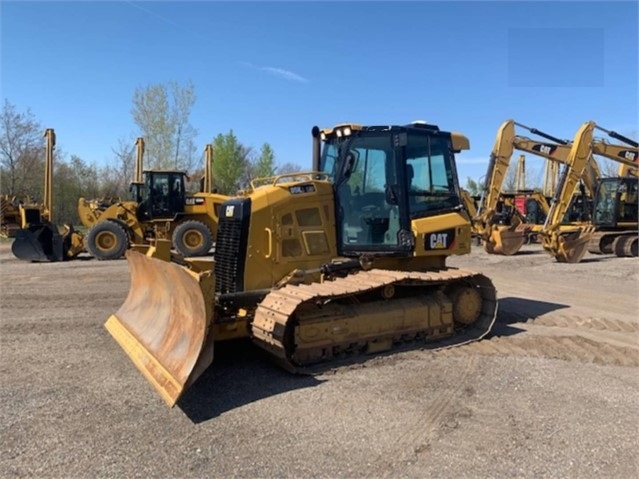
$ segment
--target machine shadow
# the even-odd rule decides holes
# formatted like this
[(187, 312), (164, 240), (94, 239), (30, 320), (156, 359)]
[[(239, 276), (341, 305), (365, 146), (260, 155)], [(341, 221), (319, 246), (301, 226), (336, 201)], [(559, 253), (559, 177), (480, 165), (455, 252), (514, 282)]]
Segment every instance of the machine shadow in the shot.
[(569, 308), (570, 306), (566, 304), (546, 302), (524, 298), (511, 297), (499, 298), (499, 308), (495, 322), (491, 331), (490, 336), (510, 336), (524, 331), (523, 329), (512, 326), (514, 324), (536, 319), (538, 317), (557, 310)]
[(216, 344), (214, 362), (183, 396), (177, 404), (191, 421), (197, 424), (214, 418), (225, 412), (262, 399), (289, 391), (317, 386), (324, 381), (310, 375), (294, 374), (283, 369), (275, 364), (267, 354), (248, 340), (237, 340)]
[(604, 256), (602, 255), (598, 255), (596, 256), (592, 256), (581, 260), (580, 263), (592, 263), (608, 261), (613, 260), (617, 260), (617, 256), (611, 255)]

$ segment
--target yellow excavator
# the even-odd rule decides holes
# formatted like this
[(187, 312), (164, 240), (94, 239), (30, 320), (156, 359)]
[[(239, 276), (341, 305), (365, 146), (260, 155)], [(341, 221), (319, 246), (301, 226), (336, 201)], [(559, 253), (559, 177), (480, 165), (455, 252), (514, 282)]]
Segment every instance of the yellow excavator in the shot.
[(605, 156), (626, 166), (621, 170), (636, 171), (637, 148), (611, 144), (594, 138), (594, 129), (603, 129), (593, 121), (587, 121), (579, 128), (572, 143), (566, 166), (563, 171), (544, 226), (540, 233), (544, 249), (560, 262), (579, 263), (588, 248), (606, 249), (610, 246), (610, 252), (614, 252), (619, 256), (637, 256), (637, 200), (638, 177), (632, 175), (614, 178), (600, 178), (596, 185), (596, 192), (593, 199), (593, 217), (591, 221), (568, 231), (560, 229), (561, 221), (572, 199), (572, 195), (594, 153)]
[(54, 223), (53, 202), (53, 156), (56, 140), (55, 131), (50, 128), (45, 130), (45, 164), (44, 187), (44, 200), (42, 205), (32, 204), (23, 204), (19, 205), (21, 229), (16, 230), (14, 240), (12, 244), (12, 252), (15, 257), (27, 261), (41, 262), (60, 261), (73, 258), (83, 251), (83, 236), (74, 230), (71, 225), (64, 225), (61, 229)]
[(168, 261), (151, 256), (166, 256), (169, 242), (158, 241), (145, 255), (132, 250), (126, 253), (131, 273), (130, 291), (122, 307), (106, 321), (106, 328), (170, 407), (212, 362), (215, 342), (248, 336), (283, 367), (291, 371), (341, 356), (385, 351), (405, 342), (441, 341), (443, 346), (479, 339), (490, 331), (497, 311), (496, 291), (490, 279), (480, 273), (447, 267), (446, 257), (471, 252), (470, 219), (461, 202), (454, 153), (470, 148), (468, 138), (458, 133), (448, 133), (431, 124), (415, 123), (403, 126), (364, 126), (345, 123), (329, 129), (313, 128), (313, 171), (287, 174), (253, 181), (249, 190), (222, 203), (214, 261), (192, 258)]
[[(560, 139), (534, 128), (528, 127), (511, 119), (504, 122), (499, 128), (491, 154), (482, 194), (477, 211), (477, 215), (473, 218), (473, 226), (483, 241), (485, 250), (491, 254), (513, 255), (519, 251), (531, 234), (536, 234), (542, 227), (526, 223), (526, 218), (515, 210), (513, 197), (501, 191), (514, 150), (524, 151), (554, 162), (566, 164), (571, 146), (569, 141)], [(586, 192), (581, 192), (579, 188), (571, 193), (571, 205), (580, 210), (569, 216), (579, 216), (584, 220), (590, 210), (590, 203), (583, 198), (586, 193), (591, 197), (595, 195), (596, 183), (601, 175), (596, 161), (592, 157), (584, 168), (583, 182)], [(534, 134), (552, 141), (552, 143), (532, 139), (515, 134), (515, 126), (525, 129)], [(538, 206), (543, 209), (544, 205), (537, 195), (528, 195), (530, 199), (539, 202)]]
[(607, 158), (619, 163), (617, 177), (603, 178), (598, 182), (592, 220), (595, 231), (589, 241), (587, 248), (590, 253), (599, 254), (608, 254), (613, 253), (620, 257), (627, 256), (638, 256), (638, 243), (637, 232), (639, 227), (638, 218), (638, 182), (637, 178), (639, 170), (639, 143), (622, 135), (595, 124), (595, 129), (605, 132), (609, 136), (625, 143), (626, 145), (611, 143), (603, 140), (593, 141), (593, 153)]

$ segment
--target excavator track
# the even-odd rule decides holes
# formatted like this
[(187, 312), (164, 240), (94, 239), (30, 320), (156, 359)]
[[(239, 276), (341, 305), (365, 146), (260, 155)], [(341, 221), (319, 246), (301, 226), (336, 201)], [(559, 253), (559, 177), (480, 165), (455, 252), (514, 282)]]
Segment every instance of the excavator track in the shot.
[(341, 357), (386, 351), (412, 341), (438, 341), (438, 347), (449, 347), (479, 340), (488, 334), (495, 320), (497, 309), (496, 291), (490, 279), (476, 272), (454, 269), (424, 272), (412, 272), (372, 269), (322, 283), (289, 285), (268, 294), (258, 306), (252, 325), (252, 334), (255, 343), (273, 355), (278, 363), (289, 371), (297, 372), (302, 367)]
[(587, 248), (589, 253), (596, 254), (614, 254), (620, 257), (637, 257), (637, 246), (638, 240), (636, 231), (612, 232), (603, 231), (594, 233), (589, 242)]

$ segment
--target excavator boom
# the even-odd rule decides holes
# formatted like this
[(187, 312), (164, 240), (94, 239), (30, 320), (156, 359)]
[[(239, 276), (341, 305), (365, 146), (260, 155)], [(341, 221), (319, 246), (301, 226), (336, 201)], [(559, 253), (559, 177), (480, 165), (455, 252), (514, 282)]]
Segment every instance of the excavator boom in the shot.
[(595, 123), (591, 121), (583, 124), (577, 132), (571, 146), (567, 161), (567, 166), (562, 173), (556, 193), (554, 197), (541, 234), (544, 248), (560, 262), (577, 263), (582, 259), (587, 250), (587, 246), (594, 229), (590, 226), (578, 227), (569, 233), (559, 231), (559, 227), (570, 204), (575, 190), (592, 155), (593, 134)]

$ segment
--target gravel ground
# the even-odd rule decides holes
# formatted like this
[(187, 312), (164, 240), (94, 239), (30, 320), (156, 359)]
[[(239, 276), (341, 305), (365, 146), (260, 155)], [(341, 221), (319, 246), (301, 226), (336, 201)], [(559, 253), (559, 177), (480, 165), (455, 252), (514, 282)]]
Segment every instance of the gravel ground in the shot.
[(216, 361), (173, 410), (167, 408), (104, 329), (103, 323), (123, 302), (129, 287), (127, 261), (99, 262), (88, 258), (65, 263), (29, 264), (14, 259), (6, 242), (0, 244), (1, 289), (0, 350), (0, 477), (295, 477), (453, 477), (572, 477), (576, 478), (639, 477), (639, 402), (638, 259), (589, 256), (578, 265), (558, 264), (533, 244), (514, 257), (488, 256), (479, 248), (468, 256), (452, 258), (451, 265), (480, 271), (492, 278), (499, 292), (500, 310), (492, 338), (449, 350), (415, 349), (342, 364), (312, 376), (294, 376), (276, 367), (257, 349), (242, 340), (216, 348)]

